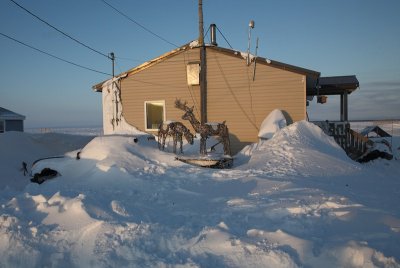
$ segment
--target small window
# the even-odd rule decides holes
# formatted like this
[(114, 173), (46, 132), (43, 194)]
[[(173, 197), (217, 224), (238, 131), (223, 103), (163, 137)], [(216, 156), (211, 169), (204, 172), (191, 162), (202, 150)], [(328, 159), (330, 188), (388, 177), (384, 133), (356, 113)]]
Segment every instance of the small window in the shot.
[(187, 66), (187, 81), (188, 85), (199, 85), (199, 81), (200, 65), (198, 62), (193, 62), (195, 63), (189, 63)]
[(165, 101), (145, 101), (145, 129), (148, 130), (158, 130), (159, 124), (164, 121), (165, 121)]
[(5, 131), (5, 121), (4, 120), (0, 120), (0, 133), (4, 133)]

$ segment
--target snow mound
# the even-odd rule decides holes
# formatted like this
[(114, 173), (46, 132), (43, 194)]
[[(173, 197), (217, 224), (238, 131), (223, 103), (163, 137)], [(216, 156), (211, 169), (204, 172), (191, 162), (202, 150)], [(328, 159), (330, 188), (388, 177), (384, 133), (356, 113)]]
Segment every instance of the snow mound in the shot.
[[(174, 157), (170, 154), (165, 152), (159, 151), (157, 143), (154, 139), (149, 139), (150, 135), (139, 135), (135, 136), (123, 135), (107, 135), (94, 138), (80, 152), (80, 162), (86, 163), (86, 165), (76, 165), (76, 154), (67, 154), (68, 159), (53, 159), (41, 161), (35, 165), (33, 172), (40, 172), (43, 168), (48, 167), (58, 171), (61, 175), (84, 174), (88, 169), (92, 167), (102, 172), (121, 172), (129, 174), (139, 171), (149, 174), (156, 173), (161, 174), (165, 172), (165, 167), (182, 165), (180, 161), (175, 161)], [(71, 165), (75, 166), (75, 170), (71, 170)]]
[(56, 133), (36, 134), (32, 134), (21, 132), (7, 132), (0, 135), (0, 169), (1, 173), (0, 186), (0, 190), (7, 188), (15, 190), (21, 190), (29, 183), (29, 179), (23, 175), (22, 166), (22, 162), (27, 163), (29, 169), (30, 165), (37, 159), (51, 156), (62, 155), (69, 151), (75, 150), (81, 148), (89, 142), (94, 136), (86, 136), (62, 134)]
[(273, 135), (281, 129), (287, 126), (287, 124), (286, 119), (281, 110), (275, 109), (265, 118), (261, 125), (258, 137), (264, 139), (269, 139), (273, 137)]
[[(399, 161), (374, 162), (363, 165), (352, 162), (333, 140), (312, 124), (302, 121), (281, 129), (270, 139), (248, 147), (241, 152), (249, 161), (231, 169), (220, 170), (195, 167), (174, 160), (176, 155), (158, 150), (157, 143), (146, 135), (117, 135), (96, 137), (83, 148), (78, 159), (76, 151), (66, 153), (64, 158), (43, 160), (34, 165), (37, 170), (47, 167), (57, 170), (61, 175), (40, 185), (31, 183), (13, 191), (0, 188), (0, 267), (399, 267), (400, 256)], [(19, 145), (36, 150), (46, 148), (46, 142), (68, 149), (69, 140), (43, 139), (40, 147), (30, 135), (10, 134), (13, 146), (7, 147), (19, 160), (23, 154), (30, 155)], [(17, 176), (20, 172), (11, 166), (2, 166), (7, 173)], [(9, 161), (4, 153), (0, 158), (0, 163)], [(7, 181), (9, 177), (0, 176), (0, 181)], [(0, 143), (7, 145), (0, 134)], [(32, 159), (36, 152), (30, 151)]]
[(328, 175), (328, 174), (345, 173), (357, 169), (358, 164), (352, 161), (338, 144), (333, 139), (327, 135), (317, 126), (306, 121), (299, 121), (275, 133), (271, 139), (267, 140), (262, 140), (258, 143), (243, 149), (239, 156), (247, 155), (250, 158), (248, 164), (242, 166), (241, 168), (267, 171), (275, 175), (284, 176), (290, 176), (301, 175), (306, 177), (322, 173)]

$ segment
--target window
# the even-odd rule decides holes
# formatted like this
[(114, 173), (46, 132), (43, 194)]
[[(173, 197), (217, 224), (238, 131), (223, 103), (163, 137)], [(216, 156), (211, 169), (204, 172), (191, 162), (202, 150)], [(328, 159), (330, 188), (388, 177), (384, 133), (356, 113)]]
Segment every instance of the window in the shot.
[(163, 101), (145, 101), (145, 130), (158, 130), (159, 124), (164, 121), (165, 121), (165, 101), (161, 100)]
[(0, 120), (0, 133), (6, 132), (5, 131), (5, 121), (4, 120)]
[(187, 66), (187, 81), (188, 85), (199, 85), (199, 81), (200, 65), (198, 62), (192, 62), (194, 63), (189, 63)]

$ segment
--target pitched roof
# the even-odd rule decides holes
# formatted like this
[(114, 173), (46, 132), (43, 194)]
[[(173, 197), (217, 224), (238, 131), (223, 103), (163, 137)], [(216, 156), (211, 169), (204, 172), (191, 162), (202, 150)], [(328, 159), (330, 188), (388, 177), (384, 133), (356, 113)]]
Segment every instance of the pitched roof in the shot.
[[(197, 40), (196, 40), (182, 46), (178, 48), (168, 52), (158, 57), (146, 62), (131, 69), (116, 76), (117, 77), (123, 77), (129, 74), (133, 74), (141, 71), (158, 63), (178, 54), (193, 48), (199, 48)], [(263, 64), (273, 66), (273, 67), (310, 76), (316, 79), (320, 76), (319, 72), (303, 68), (296, 66), (265, 58), (261, 57), (250, 55), (251, 59), (256, 60), (257, 64)], [(247, 54), (236, 50), (219, 47), (220, 46), (207, 45), (207, 48), (212, 49), (231, 56), (242, 58), (247, 57)], [(102, 85), (110, 79), (108, 79), (93, 86), (92, 89), (98, 92), (102, 91)]]
[[(261, 64), (273, 66), (273, 67), (285, 70), (310, 76), (317, 78), (320, 76), (320, 72), (292, 65), (277, 61), (262, 57), (259, 56), (255, 57), (256, 56), (250, 54), (251, 61), (256, 60), (257, 64)], [(230, 55), (242, 58), (246, 58), (247, 57), (247, 53), (242, 52), (235, 50), (225, 48), (216, 46), (210, 46), (210, 48), (221, 52)]]
[(374, 125), (376, 126), (368, 126), (363, 129), (360, 133), (361, 135), (366, 136), (370, 133), (373, 132), (374, 132), (381, 137), (391, 137), (391, 135), (378, 126)]
[(26, 117), (22, 115), (16, 113), (1, 107), (0, 108), (0, 119), (3, 120), (25, 120)]

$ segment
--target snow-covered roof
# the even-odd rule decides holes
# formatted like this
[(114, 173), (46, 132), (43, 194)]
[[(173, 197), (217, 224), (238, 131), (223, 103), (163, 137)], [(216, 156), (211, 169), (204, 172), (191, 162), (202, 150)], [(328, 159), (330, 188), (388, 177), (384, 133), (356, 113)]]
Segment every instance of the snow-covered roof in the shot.
[[(299, 73), (316, 78), (320, 76), (319, 72), (292, 65), (269, 59), (257, 56), (257, 57), (251, 54), (248, 55), (247, 53), (231, 49), (220, 47), (218, 46), (206, 45), (208, 49), (216, 50), (225, 54), (247, 60), (247, 56), (249, 56), (251, 61), (255, 61), (259, 64), (264, 64), (272, 66), (281, 69), (293, 72)], [(116, 76), (124, 76), (128, 74), (133, 74), (141, 71), (153, 65), (163, 61), (177, 54), (191, 49), (198, 48), (198, 44), (197, 39), (180, 47), (166, 53), (156, 58), (146, 62)], [(107, 80), (93, 86), (92, 88), (94, 91), (101, 92), (103, 84), (109, 80)]]
[(2, 107), (0, 107), (0, 120), (25, 120), (25, 116), (21, 115), (6, 109)]
[(370, 133), (373, 132), (374, 132), (381, 137), (391, 137), (391, 135), (378, 126), (374, 125), (372, 126), (368, 126), (363, 129), (360, 133), (361, 135), (366, 136)]

